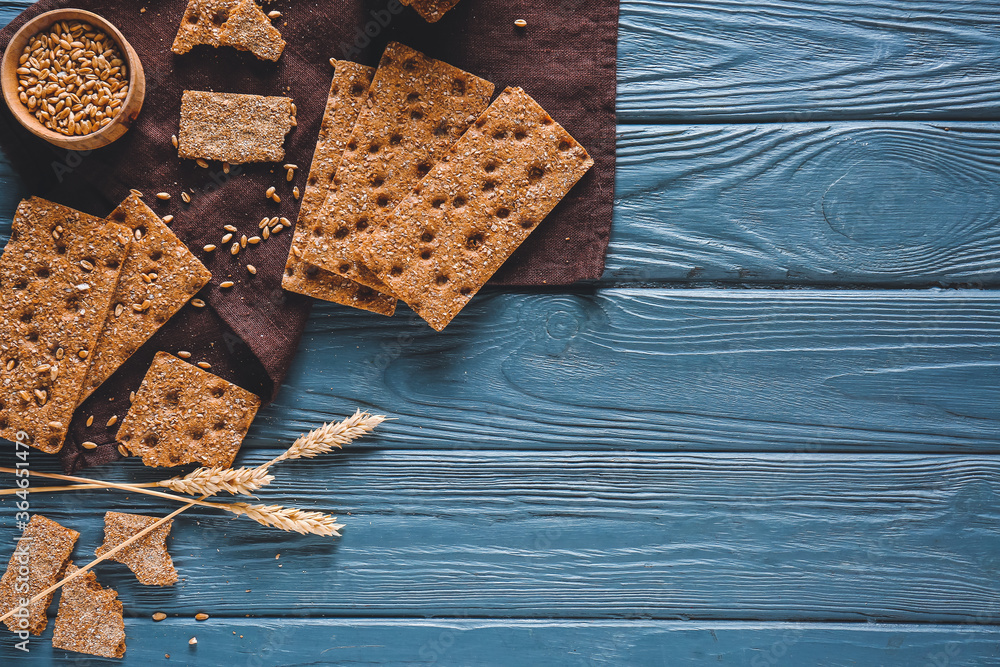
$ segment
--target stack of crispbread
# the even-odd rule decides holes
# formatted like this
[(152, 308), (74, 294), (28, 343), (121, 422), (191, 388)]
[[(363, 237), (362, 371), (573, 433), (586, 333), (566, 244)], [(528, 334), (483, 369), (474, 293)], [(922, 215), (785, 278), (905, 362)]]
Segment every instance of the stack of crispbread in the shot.
[(14, 217), (12, 236), (0, 260), (0, 437), (21, 441), (53, 454), (62, 448), (73, 413), (78, 404), (102, 383), (209, 281), (211, 275), (149, 207), (133, 194), (106, 221), (36, 197), (21, 202)]
[[(397, 43), (389, 44), (366, 92), (367, 72), (352, 63), (338, 63), (324, 122), (283, 283), (288, 290), (381, 312), (371, 304), (401, 299), (438, 331), (445, 327), (594, 163), (589, 154), (522, 89), (508, 88), (490, 105), (494, 84)], [(362, 287), (368, 287), (365, 304), (355, 303)]]

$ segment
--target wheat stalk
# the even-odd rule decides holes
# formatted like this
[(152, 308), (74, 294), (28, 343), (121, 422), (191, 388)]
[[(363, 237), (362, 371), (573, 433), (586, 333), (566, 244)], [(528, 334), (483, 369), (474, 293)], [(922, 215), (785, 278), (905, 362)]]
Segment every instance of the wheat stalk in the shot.
[(340, 536), (339, 530), (343, 528), (345, 524), (336, 524), (336, 518), (320, 512), (302, 510), (292, 507), (285, 507), (277, 505), (251, 505), (244, 503), (232, 503), (226, 508), (238, 516), (245, 514), (249, 518), (261, 524), (278, 528), (285, 531), (293, 531), (302, 534), (313, 534), (325, 536)]
[(204, 494), (212, 497), (222, 491), (235, 495), (253, 495), (255, 491), (269, 484), (274, 480), (274, 476), (269, 474), (266, 468), (250, 468), (242, 467), (238, 469), (215, 467), (197, 469), (182, 477), (176, 477), (157, 482), (157, 486), (168, 488), (175, 491), (192, 495)]
[(326, 424), (298, 438), (289, 449), (274, 459), (260, 466), (263, 470), (281, 461), (303, 458), (311, 458), (331, 451), (335, 448), (340, 449), (344, 445), (373, 431), (377, 426), (385, 421), (386, 417), (382, 415), (372, 415), (358, 409), (354, 415), (340, 422)]

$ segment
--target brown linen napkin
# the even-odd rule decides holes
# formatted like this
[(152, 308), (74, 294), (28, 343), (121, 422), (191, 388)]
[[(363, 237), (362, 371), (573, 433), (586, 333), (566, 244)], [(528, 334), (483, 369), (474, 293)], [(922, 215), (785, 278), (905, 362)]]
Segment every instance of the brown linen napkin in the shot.
[[(41, 0), (0, 31), (0, 49), (5, 48), (16, 28), (43, 11), (70, 6), (94, 11), (116, 24), (139, 54), (147, 76), (147, 94), (142, 112), (130, 132), (111, 146), (84, 154), (54, 148), (23, 130), (4, 107), (0, 115), (0, 146), (24, 179), (30, 192), (96, 215), (106, 215), (136, 187), (159, 215), (175, 214), (172, 228), (215, 275), (200, 296), (210, 305), (198, 313), (188, 305), (78, 410), (62, 459), (67, 470), (119, 459), (113, 436), (115, 429), (103, 426), (112, 413), (123, 419), (129, 393), (137, 388), (156, 350), (211, 354), (212, 371), (268, 399), (279, 389), (309, 313), (310, 300), (281, 290), (280, 281), (292, 235), (289, 230), (233, 257), (224, 249), (208, 255), (200, 250), (206, 243), (220, 244), (223, 224), (232, 224), (251, 237), (263, 215), (296, 219), (298, 204), (291, 195), (292, 184), (304, 187), (333, 71), (329, 57), (376, 65), (387, 42), (396, 40), (492, 81), (500, 91), (510, 84), (522, 87), (587, 148), (597, 165), (493, 278), (496, 285), (558, 285), (600, 277), (611, 223), (614, 183), (616, 54), (618, 3), (599, 0), (555, 0), (543, 4), (518, 0), (465, 0), (432, 26), (396, 0), (280, 0), (267, 6), (284, 14), (275, 24), (289, 44), (278, 63), (262, 62), (248, 52), (199, 46), (183, 56), (169, 51), (187, 0), (152, 0), (136, 3), (113, 0)], [(182, 91), (186, 89), (293, 97), (298, 108), (298, 124), (286, 141), (286, 160), (299, 166), (296, 183), (287, 183), (280, 164), (237, 165), (226, 175), (216, 163), (206, 170), (179, 158), (169, 139), (177, 132)], [(274, 185), (282, 198), (281, 205), (265, 200), (264, 191)], [(174, 195), (168, 203), (158, 202), (153, 195), (164, 190)], [(180, 202), (180, 190), (193, 191), (190, 206)], [(103, 446), (87, 452), (78, 443), (89, 440)], [(102, 429), (83, 426), (89, 414)], [(217, 287), (225, 279), (237, 284), (228, 290)], [(259, 270), (254, 277), (245, 269), (249, 262)], [(528, 21), (525, 29), (513, 25), (519, 17)]]

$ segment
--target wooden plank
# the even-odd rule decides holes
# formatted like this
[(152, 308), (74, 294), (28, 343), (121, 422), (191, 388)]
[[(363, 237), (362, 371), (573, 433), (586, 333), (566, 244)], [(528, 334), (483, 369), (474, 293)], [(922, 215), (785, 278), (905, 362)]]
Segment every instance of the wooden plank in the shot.
[[(335, 665), (410, 664), (454, 666), (493, 664), (502, 655), (506, 664), (595, 666), (600, 665), (702, 665), (714, 663), (732, 666), (821, 665), (828, 667), (884, 664), (925, 666), (986, 664), (999, 655), (1000, 630), (994, 626), (960, 626), (829, 624), (759, 624), (645, 621), (543, 621), (515, 620), (313, 619), (293, 616), (289, 618), (213, 619), (200, 624), (188, 618), (172, 618), (158, 624), (144, 618), (126, 618), (127, 651), (123, 660), (105, 663), (124, 665), (161, 664), (169, 651), (171, 664), (202, 665)], [(85, 656), (51, 649), (48, 632), (41, 638), (32, 638), (30, 658), (38, 664), (55, 664)], [(9, 662), (26, 657), (7, 642), (0, 644), (0, 661)], [(192, 635), (198, 639), (197, 647), (187, 645)], [(102, 664), (106, 661), (90, 659), (87, 664)]]
[(735, 281), (782, 285), (865, 285), (895, 287), (947, 285), (1000, 286), (1000, 124), (839, 123), (774, 125), (622, 126), (619, 136), (617, 202), (606, 279), (612, 281)]
[(1000, 444), (1000, 293), (961, 291), (754, 291), (614, 289), (564, 294), (514, 294), (494, 292), (478, 297), (446, 331), (438, 335), (407, 311), (389, 321), (336, 306), (317, 306), (277, 402), (260, 413), (247, 445), (286, 442), (334, 415), (346, 415), (359, 406), (400, 418), (383, 426), (380, 447), (397, 448), (659, 450), (997, 452)]
[[(622, 126), (619, 144), (618, 200), (604, 284), (653, 283), (748, 283), (765, 285), (919, 287), (939, 285), (1000, 287), (1000, 196), (995, 185), (1000, 179), (1000, 124), (842, 123), (774, 125)], [(14, 208), (24, 192), (8, 163), (0, 162), (0, 242), (5, 242)]]
[(946, 5), (928, 0), (871, 0), (864, 2), (816, 0), (769, 0), (754, 3), (729, 0), (667, 1), (623, 0), (621, 7), (619, 57), (619, 118), (625, 121), (778, 121), (891, 118), (1000, 119), (1000, 6), (989, 0), (974, 0)]
[[(182, 580), (171, 590), (140, 586), (124, 565), (99, 565), (100, 581), (117, 588), (133, 613), (145, 617), (160, 609), (189, 616), (205, 607), (221, 615), (414, 616), (613, 618), (977, 623), (1000, 614), (997, 556), (1000, 551), (1000, 458), (839, 454), (706, 454), (535, 452), (395, 451), (352, 448), (342, 453), (276, 467), (277, 481), (259, 497), (265, 502), (333, 511), (346, 525), (342, 539), (286, 534), (214, 510), (190, 511), (176, 522), (170, 548)], [(104, 510), (163, 512), (171, 505), (117, 491), (31, 496), (32, 509), (82, 532), (75, 552), (82, 561), (100, 544)], [(0, 529), (12, 533), (15, 510), (10, 495), (0, 505)], [(140, 465), (108, 469), (115, 478), (130, 476)], [(257, 452), (242, 463), (259, 464), (265, 453)], [(140, 470), (141, 479), (155, 479), (156, 471)], [(39, 457), (31, 458), (33, 471), (45, 463)]]

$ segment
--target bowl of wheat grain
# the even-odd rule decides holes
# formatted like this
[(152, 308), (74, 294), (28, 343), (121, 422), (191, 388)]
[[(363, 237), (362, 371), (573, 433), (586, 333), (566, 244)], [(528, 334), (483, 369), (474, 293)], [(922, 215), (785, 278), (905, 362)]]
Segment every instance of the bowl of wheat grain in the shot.
[(0, 67), (0, 82), (6, 104), (20, 124), (34, 134), (54, 145), (71, 150), (91, 150), (108, 145), (125, 134), (138, 115), (145, 96), (145, 83), (142, 66), (137, 54), (118, 29), (99, 15), (84, 10), (62, 9), (44, 13), (30, 20), (15, 33), (4, 53)]

